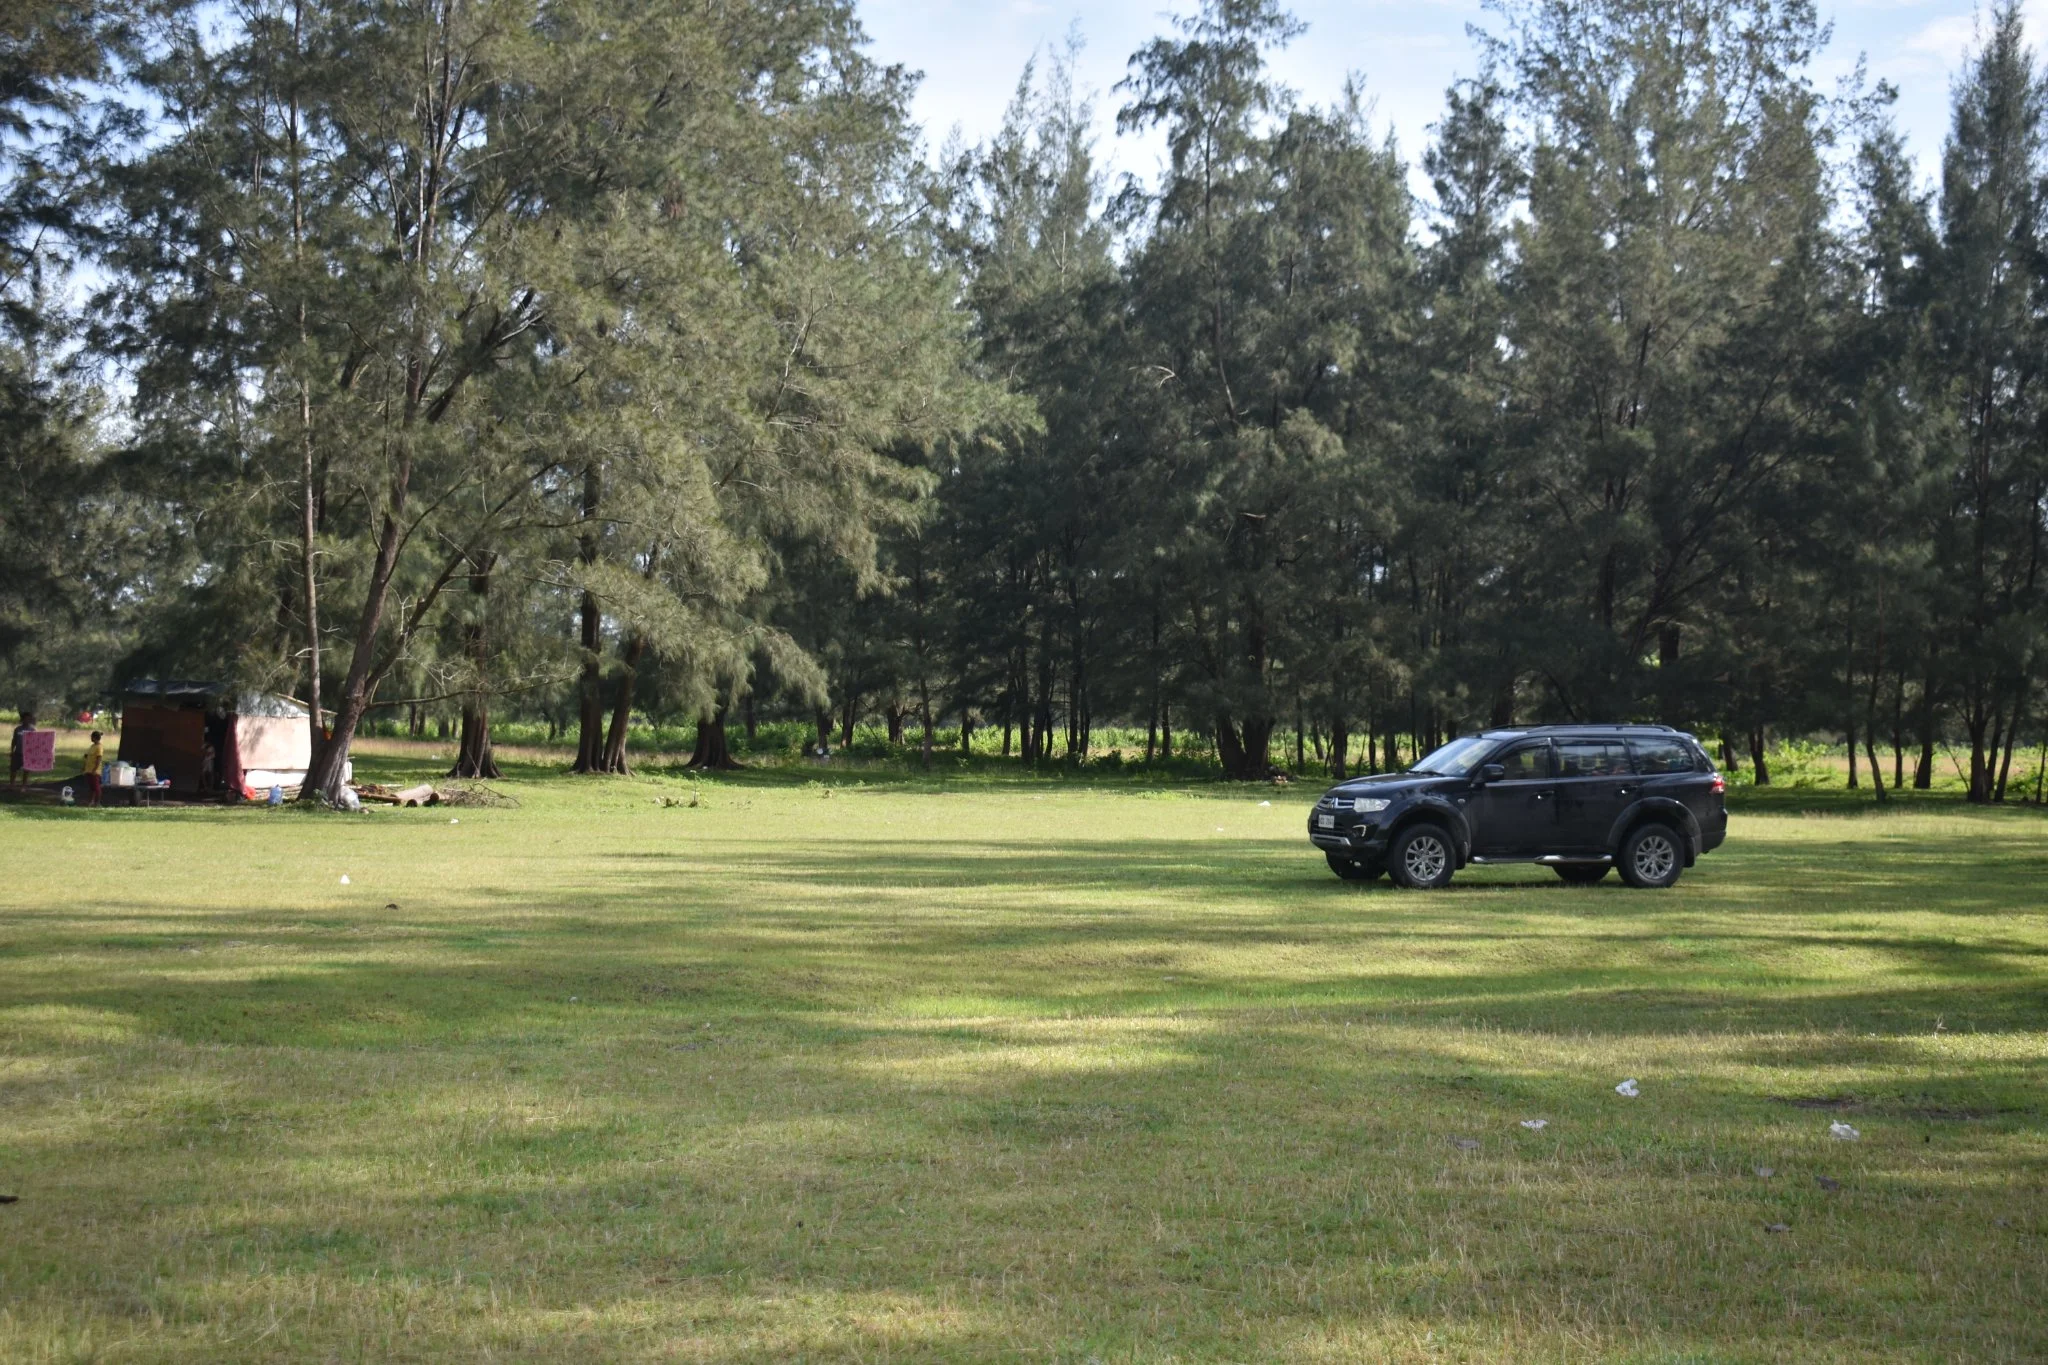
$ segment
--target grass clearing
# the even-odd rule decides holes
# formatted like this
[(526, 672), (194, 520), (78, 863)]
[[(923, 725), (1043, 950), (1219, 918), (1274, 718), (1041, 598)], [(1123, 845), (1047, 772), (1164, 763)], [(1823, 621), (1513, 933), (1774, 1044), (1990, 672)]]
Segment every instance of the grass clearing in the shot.
[[(1570, 888), (1536, 869), (1475, 869), (1433, 896), (1337, 883), (1302, 836), (1311, 793), (977, 780), (945, 784), (788, 771), (724, 779), (518, 780), (519, 809), (385, 810), (350, 818), (265, 810), (70, 811), (0, 807), (12, 872), (0, 889), (0, 1194), (0, 1357), (11, 1359), (747, 1359), (1879, 1361), (2048, 1358), (2048, 818), (1906, 801), (1891, 810), (1757, 798), (1737, 812), (1729, 843), (1668, 894)], [(386, 744), (377, 777), (425, 769)]]

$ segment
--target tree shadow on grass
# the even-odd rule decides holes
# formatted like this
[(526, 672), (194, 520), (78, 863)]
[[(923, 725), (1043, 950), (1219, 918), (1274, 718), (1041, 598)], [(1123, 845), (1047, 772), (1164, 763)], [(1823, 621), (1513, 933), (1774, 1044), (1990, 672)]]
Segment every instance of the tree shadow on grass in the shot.
[[(1828, 934), (1797, 918), (1630, 924), (1611, 914), (1497, 913), (1475, 923), (1448, 897), (1405, 897), (1398, 917), (1166, 906), (1074, 908), (997, 904), (959, 913), (869, 900), (859, 911), (809, 901), (762, 905), (758, 894), (679, 871), (576, 895), (573, 914), (492, 918), (486, 907), (520, 903), (513, 888), (477, 890), (475, 914), (365, 916), (357, 933), (332, 933), (347, 917), (323, 913), (328, 933), (284, 935), (287, 911), (165, 915), (159, 932), (135, 904), (83, 905), (17, 915), (1, 1007), (54, 1004), (131, 1014), (142, 1031), (197, 1042), (369, 1047), (394, 1037), (459, 1042), (580, 1028), (594, 1009), (633, 1018), (786, 1020), (911, 1012), (1116, 1016), (1185, 1012), (1219, 1019), (1301, 1008), (1606, 1036), (1829, 1030), (1924, 1032), (1939, 1017), (1952, 1029), (2007, 1032), (2048, 1028), (2040, 964), (2048, 947), (2008, 936), (1957, 939), (1864, 929)], [(1824, 970), (1835, 950), (1884, 959), (1882, 977)], [(125, 924), (110, 940), (89, 931), (101, 912)], [(62, 958), (83, 950), (101, 961), (89, 975)], [(1287, 963), (1265, 961), (1272, 951), (1312, 957)], [(1215, 961), (1241, 954), (1242, 970)]]

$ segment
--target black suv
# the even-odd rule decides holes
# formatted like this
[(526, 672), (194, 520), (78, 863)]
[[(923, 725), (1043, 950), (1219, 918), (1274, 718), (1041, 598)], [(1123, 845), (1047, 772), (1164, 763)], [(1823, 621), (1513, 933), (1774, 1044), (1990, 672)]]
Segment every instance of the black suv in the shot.
[(1624, 881), (1639, 888), (1668, 888), (1700, 855), (1721, 845), (1726, 834), (1725, 781), (1694, 737), (1663, 725), (1574, 725), (1495, 730), (1454, 740), (1429, 754), (1406, 772), (1357, 778), (1332, 787), (1317, 803), (1309, 820), (1309, 836), (1340, 878), (1368, 882), (1387, 872), (1398, 885), (1420, 889), (1442, 887), (1467, 863), (1533, 862), (1553, 867), (1566, 882), (1591, 885), (1617, 866)]

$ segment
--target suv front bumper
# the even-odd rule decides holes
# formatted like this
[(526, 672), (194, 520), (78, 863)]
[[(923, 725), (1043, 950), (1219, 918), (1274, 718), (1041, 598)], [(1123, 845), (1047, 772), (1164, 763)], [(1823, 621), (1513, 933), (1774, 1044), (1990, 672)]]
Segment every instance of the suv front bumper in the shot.
[(1312, 815), (1309, 821), (1308, 832), (1312, 843), (1323, 851), (1342, 853), (1363, 861), (1384, 859), (1389, 840), (1383, 830), (1373, 823), (1358, 823), (1326, 829), (1318, 826), (1316, 816)]

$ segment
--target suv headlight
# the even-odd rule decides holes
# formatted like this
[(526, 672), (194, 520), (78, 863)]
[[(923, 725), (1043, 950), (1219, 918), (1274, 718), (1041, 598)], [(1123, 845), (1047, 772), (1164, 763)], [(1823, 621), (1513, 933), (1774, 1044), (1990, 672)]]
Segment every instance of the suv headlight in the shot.
[(1355, 798), (1352, 803), (1353, 809), (1356, 813), (1363, 814), (1380, 812), (1385, 810), (1391, 805), (1391, 800), (1386, 798)]

